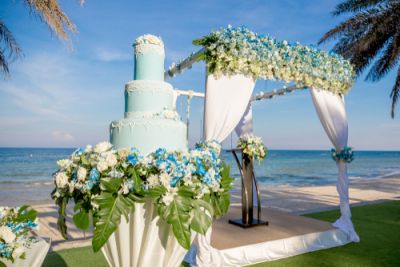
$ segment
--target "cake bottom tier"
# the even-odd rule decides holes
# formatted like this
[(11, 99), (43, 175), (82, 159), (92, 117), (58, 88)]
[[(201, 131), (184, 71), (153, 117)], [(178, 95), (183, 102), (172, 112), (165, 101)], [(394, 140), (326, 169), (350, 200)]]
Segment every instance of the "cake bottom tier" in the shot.
[(110, 130), (110, 141), (116, 149), (125, 148), (136, 148), (143, 154), (147, 154), (153, 152), (159, 148), (164, 148), (167, 150), (187, 150), (186, 129), (186, 125), (181, 121), (161, 118), (147, 119), (132, 119), (126, 118), (111, 123)]

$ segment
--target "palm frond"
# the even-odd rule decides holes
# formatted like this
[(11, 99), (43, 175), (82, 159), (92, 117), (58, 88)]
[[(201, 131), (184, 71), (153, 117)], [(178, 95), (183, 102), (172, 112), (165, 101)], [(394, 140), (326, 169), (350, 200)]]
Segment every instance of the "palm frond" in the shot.
[(391, 117), (394, 118), (395, 114), (395, 110), (396, 106), (400, 93), (400, 66), (397, 73), (397, 76), (395, 84), (391, 92), (390, 97), (392, 98), (392, 102)]
[(16, 41), (14, 37), (2, 20), (0, 20), (0, 47), (1, 45), (0, 54), (0, 71), (7, 75), (9, 74), (8, 61), (16, 58), (22, 55), (22, 52)]
[[(30, 9), (31, 12), (39, 16), (41, 20), (45, 22), (49, 27), (60, 39), (65, 40), (69, 39), (67, 31), (76, 32), (76, 27), (68, 17), (62, 10), (57, 0), (24, 0)], [(82, 5), (84, 3), (81, 1)]]
[(392, 2), (389, 0), (348, 0), (346, 1), (341, 3), (337, 5), (335, 9), (332, 13), (332, 15), (336, 16), (340, 15), (344, 13), (353, 12), (357, 12), (371, 7), (375, 7), (378, 5), (383, 4), (388, 2)]
[(367, 75), (366, 79), (374, 82), (379, 80), (389, 72), (392, 68), (396, 66), (400, 58), (400, 31), (393, 37), (392, 37), (390, 41), (382, 55), (374, 64)]

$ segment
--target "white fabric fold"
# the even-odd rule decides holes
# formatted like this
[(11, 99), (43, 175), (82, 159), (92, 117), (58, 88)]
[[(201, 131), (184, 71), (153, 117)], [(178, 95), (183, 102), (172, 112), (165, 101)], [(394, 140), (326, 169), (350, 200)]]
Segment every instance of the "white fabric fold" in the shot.
[(129, 222), (126, 222), (125, 217), (121, 218), (121, 222), (118, 228), (110, 237), (106, 244), (103, 246), (102, 251), (109, 265), (113, 267), (145, 267), (149, 266), (160, 267), (175, 267), (180, 265), (187, 251), (180, 245), (173, 234), (171, 226), (159, 217), (151, 199), (147, 199), (145, 203), (135, 203), (135, 210), (130, 213)]
[[(348, 138), (348, 126), (344, 101), (342, 97), (329, 91), (317, 89), (310, 89), (310, 90), (314, 105), (321, 123), (331, 142), (337, 151), (340, 151), (347, 146)], [(342, 230), (349, 235), (351, 241), (355, 242), (359, 242), (360, 239), (355, 230), (351, 220), (351, 213), (349, 203), (349, 182), (347, 172), (347, 164), (344, 160), (337, 161), (338, 171), (337, 190), (339, 194), (341, 217), (332, 225)]]
[(204, 133), (205, 140), (215, 140), (222, 142), (234, 129), (241, 119), (247, 107), (254, 88), (255, 82), (253, 78), (239, 74), (231, 76), (222, 76), (218, 78), (213, 75), (207, 75), (205, 100)]
[(250, 100), (247, 105), (246, 109), (242, 117), (239, 122), (235, 128), (235, 131), (236, 133), (239, 137), (244, 134), (249, 134), (253, 133), (253, 122), (252, 105)]

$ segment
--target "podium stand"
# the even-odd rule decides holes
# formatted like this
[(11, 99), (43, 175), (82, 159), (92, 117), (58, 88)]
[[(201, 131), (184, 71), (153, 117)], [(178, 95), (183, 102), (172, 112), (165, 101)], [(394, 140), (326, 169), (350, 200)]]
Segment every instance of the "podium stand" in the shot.
[[(253, 159), (244, 154), (241, 149), (232, 149), (227, 151), (232, 153), (238, 166), (241, 176), (242, 208), (242, 218), (240, 219), (229, 220), (229, 223), (245, 228), (264, 225), (267, 226), (269, 222), (261, 220), (261, 203), (260, 194), (257, 181), (254, 174), (253, 163)], [(256, 193), (257, 201), (257, 218), (254, 218), (254, 193)], [(239, 159), (237, 154), (239, 151), (242, 155), (241, 162)]]

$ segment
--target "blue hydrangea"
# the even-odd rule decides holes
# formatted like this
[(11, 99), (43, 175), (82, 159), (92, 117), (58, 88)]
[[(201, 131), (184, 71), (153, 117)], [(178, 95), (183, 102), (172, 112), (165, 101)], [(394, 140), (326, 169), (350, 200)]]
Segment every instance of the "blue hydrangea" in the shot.
[(90, 181), (91, 181), (96, 184), (97, 183), (99, 182), (100, 175), (99, 171), (95, 168), (92, 168), (90, 172), (89, 177)]

